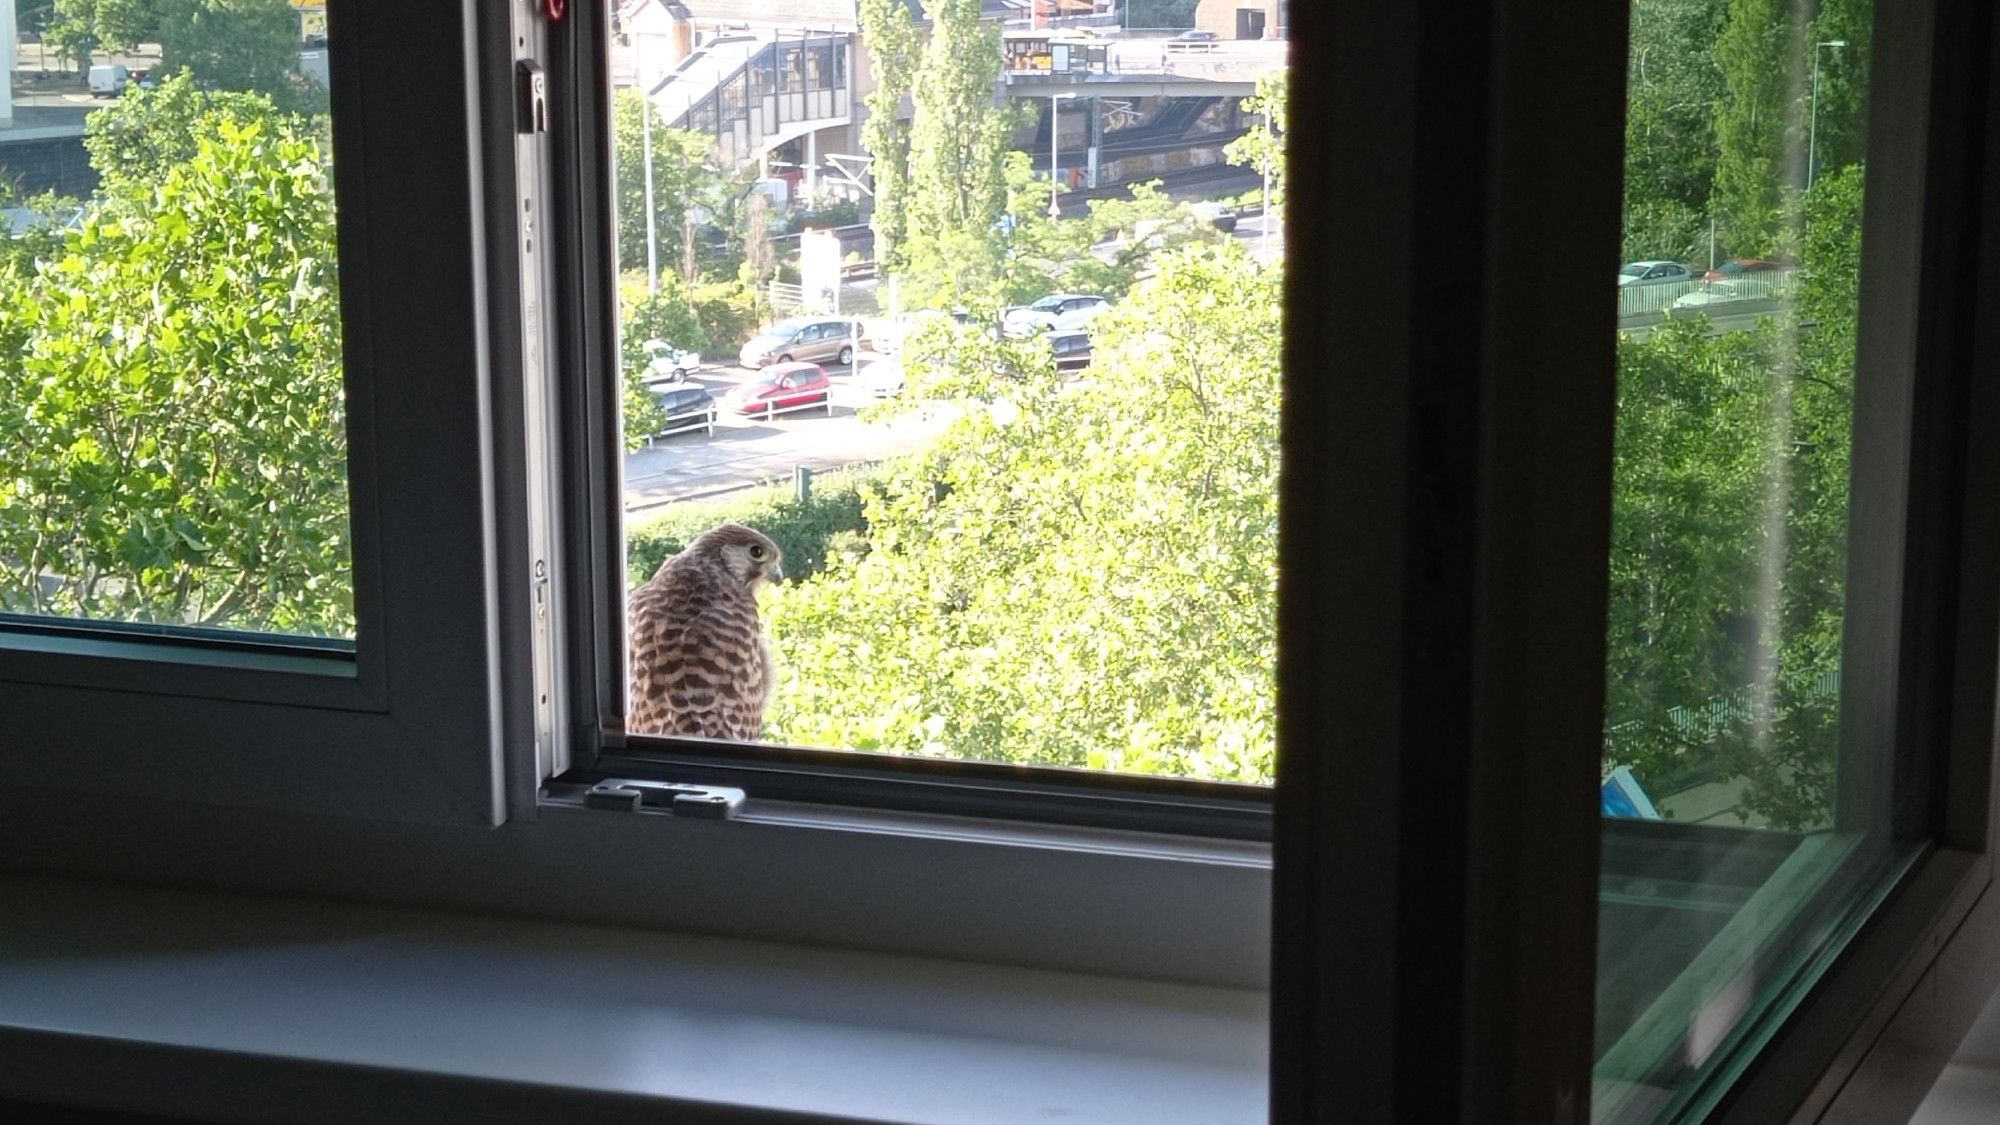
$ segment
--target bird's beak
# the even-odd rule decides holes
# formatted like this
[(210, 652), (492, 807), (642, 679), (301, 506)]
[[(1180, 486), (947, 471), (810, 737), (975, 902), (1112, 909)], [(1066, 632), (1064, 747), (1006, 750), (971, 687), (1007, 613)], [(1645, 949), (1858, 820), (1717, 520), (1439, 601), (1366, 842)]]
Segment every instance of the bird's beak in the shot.
[(780, 564), (774, 563), (768, 569), (767, 574), (768, 580), (774, 584), (779, 584), (784, 582), (784, 575)]

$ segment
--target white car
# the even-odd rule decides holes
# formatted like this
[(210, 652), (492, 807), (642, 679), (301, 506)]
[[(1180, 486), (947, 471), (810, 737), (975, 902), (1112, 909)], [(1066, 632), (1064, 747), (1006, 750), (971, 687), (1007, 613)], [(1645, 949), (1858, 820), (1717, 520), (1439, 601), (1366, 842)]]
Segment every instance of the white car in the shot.
[(1102, 296), (1081, 294), (1050, 294), (1028, 305), (1009, 309), (1002, 318), (1003, 328), (1011, 335), (1025, 335), (1040, 331), (1070, 331), (1083, 329), (1092, 319), (1110, 309), (1110, 302)]
[(899, 357), (892, 355), (871, 362), (860, 368), (856, 380), (875, 398), (888, 398), (896, 396), (904, 390), (905, 378)]
[(649, 339), (642, 344), (649, 355), (642, 380), (649, 382), (668, 381), (676, 382), (683, 381), (700, 366), (700, 355), (682, 350), (660, 339)]
[(1680, 282), (1691, 282), (1693, 278), (1688, 268), (1680, 263), (1661, 260), (1649, 260), (1629, 263), (1621, 266), (1618, 272), (1618, 287), (1623, 288), (1639, 285), (1653, 285)]
[(1727, 281), (1708, 282), (1702, 289), (1681, 295), (1673, 303), (1673, 308), (1678, 309), (1696, 308), (1754, 299), (1738, 292), (1736, 287)]

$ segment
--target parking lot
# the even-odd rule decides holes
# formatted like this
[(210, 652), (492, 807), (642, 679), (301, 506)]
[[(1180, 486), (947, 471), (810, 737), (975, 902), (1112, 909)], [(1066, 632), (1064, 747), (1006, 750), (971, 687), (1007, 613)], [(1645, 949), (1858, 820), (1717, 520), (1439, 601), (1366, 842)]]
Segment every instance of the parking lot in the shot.
[(915, 451), (937, 435), (949, 421), (949, 410), (935, 405), (901, 411), (892, 418), (865, 423), (856, 411), (873, 401), (856, 383), (854, 369), (873, 358), (865, 353), (853, 367), (825, 365), (833, 385), (831, 415), (819, 406), (767, 419), (734, 415), (720, 402), (730, 389), (754, 373), (736, 365), (705, 364), (687, 383), (707, 389), (722, 407), (713, 435), (697, 431), (664, 437), (625, 458), (625, 506), (628, 513), (638, 513), (676, 501), (716, 496), (742, 488), (790, 478), (797, 465), (819, 471)]

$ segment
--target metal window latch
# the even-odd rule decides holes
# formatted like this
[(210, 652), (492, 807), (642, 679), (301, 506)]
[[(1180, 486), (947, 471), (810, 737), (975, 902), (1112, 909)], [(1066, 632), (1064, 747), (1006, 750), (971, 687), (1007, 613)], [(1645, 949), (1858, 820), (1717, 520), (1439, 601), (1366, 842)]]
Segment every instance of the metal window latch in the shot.
[(546, 76), (539, 64), (532, 59), (517, 60), (517, 129), (520, 134), (547, 133), (548, 127)]
[(673, 815), (708, 819), (729, 819), (737, 813), (745, 799), (745, 791), (735, 788), (628, 779), (607, 779), (591, 787), (583, 796), (586, 808), (620, 811), (636, 811), (643, 806), (668, 809)]

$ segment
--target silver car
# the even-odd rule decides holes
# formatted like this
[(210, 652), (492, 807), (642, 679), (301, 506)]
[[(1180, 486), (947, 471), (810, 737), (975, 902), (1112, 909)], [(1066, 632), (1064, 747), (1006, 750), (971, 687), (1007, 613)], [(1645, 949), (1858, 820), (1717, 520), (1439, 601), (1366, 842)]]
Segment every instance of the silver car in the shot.
[(820, 317), (798, 317), (777, 322), (744, 344), (738, 355), (741, 366), (758, 370), (776, 363), (801, 362), (833, 363), (844, 366), (852, 363), (858, 338), (855, 320)]

